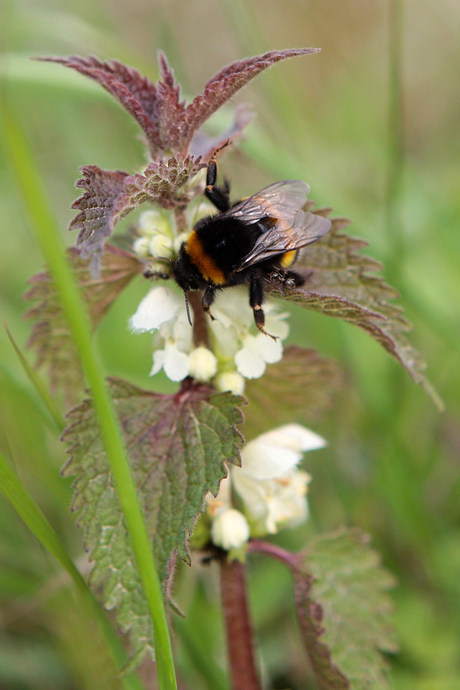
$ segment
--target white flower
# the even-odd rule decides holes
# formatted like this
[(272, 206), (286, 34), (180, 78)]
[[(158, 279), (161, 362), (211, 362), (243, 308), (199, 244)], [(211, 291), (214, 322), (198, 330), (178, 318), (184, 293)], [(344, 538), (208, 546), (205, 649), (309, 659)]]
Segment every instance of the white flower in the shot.
[(213, 543), (226, 550), (241, 548), (248, 540), (250, 535), (250, 529), (246, 517), (238, 510), (231, 508), (222, 511), (217, 514), (212, 523), (211, 530), (211, 536)]
[(280, 340), (274, 340), (259, 332), (259, 335), (255, 336), (246, 333), (242, 339), (243, 346), (235, 355), (234, 359), (238, 372), (246, 378), (252, 379), (261, 377), (265, 371), (267, 363), (276, 363), (282, 359), (283, 351), (283, 346)]
[[(210, 326), (213, 339), (213, 349), (218, 359), (222, 364), (222, 370), (227, 371), (229, 364), (234, 364), (239, 374), (246, 378), (258, 378), (263, 375), (267, 364), (280, 361), (283, 353), (283, 346), (281, 340), (287, 337), (289, 328), (284, 319), (289, 315), (276, 312), (274, 305), (269, 301), (263, 304), (266, 315), (266, 331), (272, 335), (277, 336), (277, 341), (256, 330), (253, 313), (248, 301), (248, 292), (246, 286), (240, 286), (219, 292), (211, 309), (215, 320), (211, 322)], [(256, 335), (250, 334), (250, 328), (255, 331)]]
[[(253, 537), (276, 533), (282, 528), (295, 526), (305, 521), (308, 517), (307, 489), (311, 478), (306, 472), (297, 469), (296, 465), (302, 457), (302, 452), (323, 447), (327, 444), (320, 436), (298, 424), (288, 424), (261, 435), (247, 444), (242, 451), (242, 467), (231, 466), (228, 476), (221, 483), (217, 498), (208, 493), (206, 501), (208, 514), (212, 521), (211, 534), (214, 543), (225, 549), (241, 547), (249, 538), (249, 533)], [(238, 495), (240, 511), (234, 510), (233, 504), (234, 492)], [(245, 516), (249, 525), (246, 537), (246, 528), (241, 516)]]
[(180, 233), (176, 238), (175, 236), (173, 247), (174, 247), (174, 251), (177, 255), (178, 254), (182, 245), (187, 239), (189, 235), (189, 233)]
[(151, 289), (141, 302), (135, 314), (129, 320), (129, 325), (134, 332), (144, 332), (158, 329), (162, 324), (175, 318), (178, 313), (184, 306), (183, 298), (168, 288), (160, 286)]
[[(210, 340), (209, 348), (192, 346), (193, 331), (186, 316), (184, 298), (169, 288), (161, 286), (151, 289), (129, 321), (130, 328), (137, 333), (159, 329), (159, 348), (154, 354), (152, 376), (162, 368), (172, 381), (181, 381), (189, 374), (199, 381), (209, 381), (215, 377), (214, 383), (219, 390), (239, 394), (243, 392), (245, 379), (259, 378), (264, 372), (267, 364), (280, 361), (283, 354), (282, 339), (288, 336), (289, 328), (284, 320), (289, 314), (277, 312), (270, 300), (264, 303), (267, 330), (276, 340), (258, 331), (254, 321), (253, 310), (249, 307), (247, 286), (239, 286), (219, 291), (211, 308), (214, 320), (208, 320)], [(136, 240), (138, 252), (144, 256), (146, 249), (145, 241), (148, 240), (149, 252), (167, 256), (174, 252), (175, 243), (170, 236), (149, 226), (150, 237), (143, 237)], [(148, 212), (152, 223), (158, 221), (158, 214)]]
[(233, 486), (244, 505), (244, 511), (250, 522), (252, 536), (258, 536), (269, 533), (275, 533), (282, 527), (293, 526), (306, 520), (308, 516), (307, 487), (311, 477), (306, 473), (295, 468), (301, 459), (303, 452), (324, 447), (327, 443), (319, 436), (299, 424), (288, 424), (261, 435), (247, 444), (242, 450), (242, 468), (232, 467), (231, 478)]
[(156, 258), (173, 258), (175, 251), (175, 237), (174, 220), (171, 212), (164, 212), (157, 210), (150, 210), (140, 214), (138, 222), (137, 229), (141, 236), (134, 241), (133, 248), (136, 253), (143, 258), (150, 256)]
[(305, 472), (294, 469), (279, 477), (265, 480), (252, 477), (236, 468), (232, 468), (232, 479), (235, 490), (243, 501), (245, 512), (251, 524), (251, 535), (258, 536), (277, 533), (280, 528), (298, 525), (308, 518), (307, 487), (312, 477)]
[(217, 373), (217, 360), (214, 354), (205, 346), (200, 346), (191, 351), (188, 360), (189, 370), (189, 374), (199, 381), (205, 382), (210, 380)]
[(150, 372), (151, 377), (163, 369), (170, 380), (177, 382), (181, 381), (189, 375), (189, 360), (187, 354), (180, 351), (174, 341), (166, 341), (164, 349), (156, 350), (153, 355), (153, 366)]
[(298, 424), (288, 424), (261, 435), (246, 444), (242, 451), (242, 465), (241, 472), (249, 476), (259, 479), (269, 479), (276, 478), (293, 469), (301, 460), (303, 452), (323, 448), (327, 442), (317, 434)]
[(153, 365), (150, 375), (155, 375), (163, 368), (169, 379), (176, 382), (181, 381), (189, 375), (190, 368), (189, 359), (189, 355), (193, 348), (192, 335), (192, 330), (188, 322), (184, 302), (180, 300), (181, 305), (177, 314), (167, 321), (164, 321), (159, 328), (159, 334), (164, 341), (164, 347), (155, 351), (153, 355)]

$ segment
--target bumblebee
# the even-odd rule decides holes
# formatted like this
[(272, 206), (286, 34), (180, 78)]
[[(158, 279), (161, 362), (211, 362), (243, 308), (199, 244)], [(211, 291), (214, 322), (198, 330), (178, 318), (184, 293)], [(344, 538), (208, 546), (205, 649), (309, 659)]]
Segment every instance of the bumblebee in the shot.
[(265, 317), (263, 309), (264, 295), (264, 284), (273, 277), (283, 281), (287, 287), (301, 286), (305, 281), (297, 272), (290, 270), (299, 249), (316, 241), (328, 232), (331, 226), (331, 220), (303, 210), (310, 188), (306, 183), (298, 180), (283, 181), (270, 185), (254, 195), (235, 204), (230, 201), (230, 190), (228, 180), (221, 186), (217, 186), (217, 161), (214, 157), (208, 162), (205, 195), (220, 212), (199, 220), (180, 249), (178, 258), (172, 266), (174, 278), (186, 295), (188, 290), (203, 290), (202, 307), (213, 318), (210, 310), (218, 290), (242, 284), (249, 284), (249, 304), (253, 310), (255, 323), (261, 332), (268, 335), (264, 329)]

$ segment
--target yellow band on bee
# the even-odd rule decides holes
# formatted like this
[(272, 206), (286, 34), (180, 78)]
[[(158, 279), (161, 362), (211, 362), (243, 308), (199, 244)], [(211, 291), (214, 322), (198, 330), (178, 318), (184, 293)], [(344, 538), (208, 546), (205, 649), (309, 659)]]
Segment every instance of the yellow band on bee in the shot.
[(224, 272), (218, 268), (212, 258), (204, 252), (202, 244), (195, 231), (192, 231), (186, 243), (186, 252), (193, 263), (198, 269), (204, 279), (216, 285), (225, 285), (226, 279)]
[(280, 262), (280, 266), (285, 269), (289, 267), (294, 263), (296, 257), (297, 251), (293, 250), (286, 253), (281, 257)]

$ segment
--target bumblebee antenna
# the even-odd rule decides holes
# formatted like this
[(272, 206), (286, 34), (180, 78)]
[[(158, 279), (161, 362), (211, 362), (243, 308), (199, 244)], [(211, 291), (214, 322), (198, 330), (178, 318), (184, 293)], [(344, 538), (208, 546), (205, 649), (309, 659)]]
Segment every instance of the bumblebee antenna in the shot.
[(188, 291), (184, 290), (184, 294), (186, 310), (188, 319), (190, 326), (193, 326), (190, 313), (189, 303), (188, 299), (187, 292)]

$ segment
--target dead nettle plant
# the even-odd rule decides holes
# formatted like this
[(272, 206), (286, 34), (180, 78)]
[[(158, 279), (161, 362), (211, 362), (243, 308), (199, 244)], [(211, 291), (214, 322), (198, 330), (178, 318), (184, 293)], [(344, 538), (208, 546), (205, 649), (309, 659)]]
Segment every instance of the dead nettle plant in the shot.
[[(219, 563), (233, 688), (259, 688), (246, 600), (245, 563), (256, 552), (282, 561), (292, 572), (299, 623), (310, 675), (318, 688), (386, 687), (383, 653), (396, 649), (389, 622), (391, 577), (383, 570), (364, 533), (350, 529), (316, 537), (301, 553), (288, 553), (262, 538), (308, 519), (306, 492), (311, 477), (297, 467), (305, 451), (322, 448), (326, 441), (297, 422), (316, 416), (326, 405), (340, 378), (337, 364), (314, 351), (282, 344), (289, 331), (287, 306), (291, 301), (307, 309), (345, 320), (367, 331), (432, 395), (421, 358), (405, 338), (410, 325), (393, 301), (398, 295), (378, 274), (381, 264), (360, 253), (367, 243), (343, 233), (349, 221), (329, 217), (330, 209), (316, 208), (307, 200), (308, 184), (295, 182), (297, 208), (289, 210), (290, 228), (317, 221), (323, 231), (310, 247), (265, 241), (264, 250), (285, 254), (289, 248), (298, 248), (294, 280), (283, 264), (266, 272), (262, 293), (248, 300), (247, 285), (213, 290), (212, 318), (204, 312), (200, 292), (188, 291), (194, 326), (190, 327), (183, 294), (172, 279), (175, 265), (192, 228), (215, 211), (203, 196), (205, 178), (211, 187), (209, 163), (220, 149), (238, 139), (253, 115), (248, 105), (237, 106), (231, 128), (213, 140), (201, 128), (208, 118), (254, 77), (279, 60), (318, 52), (310, 48), (270, 52), (229, 64), (212, 78), (188, 106), (163, 53), (159, 54), (160, 79), (156, 84), (117, 61), (102, 62), (94, 57), (41, 58), (70, 67), (100, 84), (132, 115), (142, 129), (150, 161), (141, 172), (108, 171), (91, 164), (84, 166), (76, 186), (84, 192), (72, 205), (78, 211), (69, 228), (80, 232), (69, 257), (94, 329), (132, 279), (150, 277), (154, 286), (145, 281), (146, 295), (129, 322), (133, 332), (154, 331), (153, 376), (161, 369), (179, 385), (176, 393), (167, 396), (114, 377), (108, 383), (123, 433), (133, 477), (167, 604), (173, 603), (172, 575), (177, 558), (190, 564), (193, 548)], [(52, 390), (61, 390), (72, 409), (64, 436), (71, 458), (62, 473), (75, 478), (73, 505), (84, 531), (84, 545), (93, 563), (90, 582), (106, 608), (116, 610), (119, 629), (130, 636), (131, 671), (147, 653), (154, 659), (153, 628), (130, 538), (124, 521), (91, 399), (86, 399), (77, 350), (49, 273), (34, 275), (26, 298), (34, 303), (26, 314), (33, 322), (30, 343), (48, 373)], [(270, 188), (256, 217), (240, 212), (244, 222), (257, 224), (259, 236), (286, 222), (285, 200)], [(151, 205), (137, 220), (130, 251), (107, 242), (119, 220), (146, 201)], [(265, 328), (270, 337), (256, 328), (253, 316), (265, 294)], [(202, 256), (193, 255), (210, 287), (214, 273)], [(217, 188), (228, 205), (228, 187)], [(241, 434), (244, 404), (246, 444)]]

